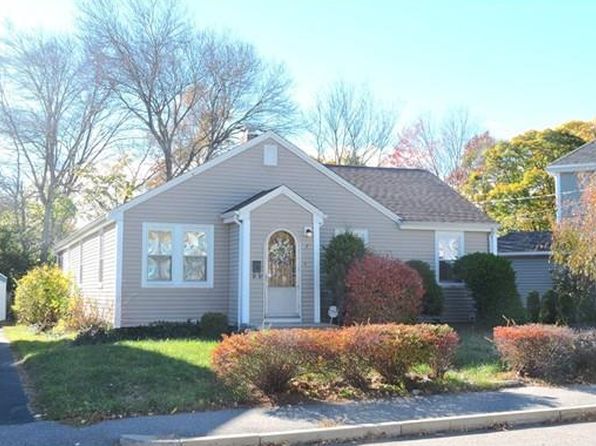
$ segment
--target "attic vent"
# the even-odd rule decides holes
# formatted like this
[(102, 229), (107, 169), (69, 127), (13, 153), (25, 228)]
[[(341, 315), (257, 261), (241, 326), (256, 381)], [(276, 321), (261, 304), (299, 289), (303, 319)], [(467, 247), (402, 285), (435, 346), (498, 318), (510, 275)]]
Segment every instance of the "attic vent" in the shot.
[(265, 145), (263, 151), (263, 161), (265, 166), (277, 166), (278, 160), (277, 146), (275, 145)]

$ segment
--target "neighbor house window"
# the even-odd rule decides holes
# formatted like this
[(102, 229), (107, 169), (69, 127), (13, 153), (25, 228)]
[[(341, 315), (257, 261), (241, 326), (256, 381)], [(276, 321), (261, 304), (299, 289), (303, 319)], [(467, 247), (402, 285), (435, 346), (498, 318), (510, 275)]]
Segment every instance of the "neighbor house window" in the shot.
[(213, 226), (186, 225), (172, 224), (144, 224), (144, 268), (143, 285), (148, 287), (155, 286), (203, 286), (208, 287), (212, 286), (213, 266)]
[(454, 276), (453, 267), (456, 260), (463, 255), (463, 247), (464, 237), (463, 232), (436, 232), (436, 253), (437, 259), (438, 281), (441, 283), (457, 283), (462, 282)]
[(348, 232), (362, 239), (365, 244), (368, 244), (368, 231), (367, 229), (357, 228), (336, 228), (334, 234), (336, 236)]

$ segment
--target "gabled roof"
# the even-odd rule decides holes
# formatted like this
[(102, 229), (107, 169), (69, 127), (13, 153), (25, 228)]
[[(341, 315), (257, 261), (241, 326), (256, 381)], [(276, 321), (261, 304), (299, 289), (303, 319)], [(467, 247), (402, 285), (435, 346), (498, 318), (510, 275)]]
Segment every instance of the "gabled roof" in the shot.
[(552, 163), (546, 169), (553, 172), (570, 170), (571, 171), (578, 170), (592, 169), (596, 170), (596, 140), (595, 140), (585, 144), (561, 157)]
[(283, 184), (274, 188), (262, 191), (241, 202), (225, 211), (222, 215), (224, 222), (231, 222), (236, 220), (236, 214), (245, 211), (250, 211), (257, 208), (276, 197), (282, 195), (288, 198), (300, 206), (313, 214), (318, 216), (321, 218), (325, 218), (325, 214), (314, 205)]
[(495, 224), (486, 214), (437, 177), (428, 171), (421, 169), (376, 167), (326, 165), (335, 172), (383, 205), (397, 214), (406, 222), (472, 223)]
[(541, 253), (547, 255), (550, 253), (552, 241), (552, 233), (549, 231), (517, 231), (498, 238), (498, 250), (499, 254), (505, 255), (513, 253)]

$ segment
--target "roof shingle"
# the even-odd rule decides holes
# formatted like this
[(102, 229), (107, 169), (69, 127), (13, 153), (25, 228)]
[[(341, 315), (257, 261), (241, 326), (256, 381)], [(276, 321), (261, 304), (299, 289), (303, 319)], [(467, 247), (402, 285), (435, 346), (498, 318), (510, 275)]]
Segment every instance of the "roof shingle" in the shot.
[(549, 252), (551, 248), (552, 238), (552, 233), (549, 231), (520, 231), (518, 232), (513, 232), (498, 238), (498, 253), (524, 252)]
[(354, 166), (325, 165), (330, 169), (355, 186), (406, 221), (469, 223), (496, 223), (478, 208), (437, 177), (428, 171), (420, 169)]
[(585, 144), (561, 157), (549, 165), (549, 167), (563, 166), (572, 165), (579, 165), (596, 163), (596, 140), (590, 142)]

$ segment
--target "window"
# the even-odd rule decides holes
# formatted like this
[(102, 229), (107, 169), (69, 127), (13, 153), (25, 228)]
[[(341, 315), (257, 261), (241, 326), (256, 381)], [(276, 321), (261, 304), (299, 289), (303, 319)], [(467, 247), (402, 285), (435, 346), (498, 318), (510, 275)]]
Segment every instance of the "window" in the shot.
[(456, 278), (453, 272), (453, 265), (456, 260), (463, 255), (463, 249), (464, 237), (463, 232), (435, 232), (436, 242), (436, 255), (437, 261), (438, 281), (441, 283), (460, 283), (461, 281)]
[(211, 287), (213, 282), (213, 226), (184, 225), (170, 224), (144, 224), (143, 269), (143, 286), (147, 287), (160, 286), (199, 287)]
[(336, 236), (344, 233), (349, 232), (358, 237), (362, 239), (365, 244), (368, 244), (368, 229), (343, 228), (336, 228), (334, 234)]

